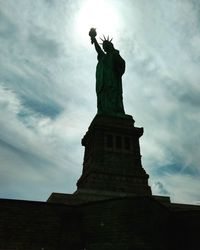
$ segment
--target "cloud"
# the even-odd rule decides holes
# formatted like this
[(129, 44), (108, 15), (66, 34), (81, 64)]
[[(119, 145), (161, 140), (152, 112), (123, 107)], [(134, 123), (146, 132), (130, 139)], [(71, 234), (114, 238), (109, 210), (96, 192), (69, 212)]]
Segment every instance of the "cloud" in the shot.
[[(9, 0), (2, 2), (0, 16), (0, 51), (2, 60), (0, 60), (0, 128), (0, 154), (3, 174), (1, 178), (2, 197), (44, 199), (46, 194), (54, 191), (69, 192), (75, 189), (75, 183), (81, 172), (83, 152), (80, 142), (96, 112), (95, 79), (96, 54), (90, 43), (88, 35), (80, 31), (81, 23), (77, 23), (83, 5), (83, 1), (43, 1), (37, 0), (33, 2), (22, 0), (17, 3)], [(123, 78), (124, 101), (126, 113), (131, 114), (136, 121), (136, 126), (144, 126), (144, 134), (141, 140), (141, 151), (144, 168), (150, 175), (150, 180), (154, 193), (172, 196), (173, 201), (194, 202), (200, 200), (196, 191), (200, 188), (198, 180), (200, 173), (198, 148), (200, 147), (199, 116), (199, 95), (200, 91), (199, 82), (200, 77), (199, 68), (200, 64), (199, 55), (200, 42), (199, 22), (199, 12), (200, 6), (198, 1), (163, 1), (157, 0), (149, 1), (143, 0), (122, 2), (109, 0), (105, 3), (113, 8), (118, 25), (115, 30), (114, 44), (126, 62), (126, 72)], [(39, 182), (40, 190), (35, 189)]]
[(159, 195), (161, 194), (165, 196), (169, 196), (170, 194), (166, 189), (162, 183), (158, 181), (156, 181), (153, 185), (152, 187), (156, 195), (157, 192)]
[[(142, 9), (142, 3), (138, 1), (134, 2), (138, 20), (135, 24), (133, 31), (126, 32), (123, 38), (123, 45), (130, 64), (127, 69), (129, 76), (126, 77), (124, 82), (125, 94), (125, 101), (128, 112), (133, 114), (136, 121), (136, 125), (145, 126), (144, 135), (141, 139), (141, 149), (145, 168), (150, 175), (150, 180), (153, 191), (163, 194), (163, 190), (158, 188), (158, 180), (162, 183), (165, 178), (164, 173), (171, 171), (170, 176), (174, 174), (177, 178), (172, 178), (174, 191), (173, 196), (173, 200), (182, 200), (192, 202), (192, 198), (197, 200), (198, 195), (195, 190), (199, 190), (199, 183), (194, 181), (194, 193), (191, 197), (186, 193), (187, 199), (184, 200), (184, 193), (178, 192), (182, 185), (179, 181), (182, 177), (184, 184), (190, 185), (189, 179), (194, 177), (194, 180), (199, 178), (199, 156), (198, 152), (200, 135), (198, 127), (200, 122), (198, 97), (199, 93), (199, 62), (197, 59), (198, 52), (199, 23), (198, 14), (199, 8), (196, 8), (193, 1), (149, 2), (145, 1), (145, 9)], [(164, 185), (168, 189), (169, 177)], [(184, 171), (190, 172), (189, 178)], [(191, 193), (192, 188), (188, 188)], [(172, 190), (170, 187), (170, 194)]]
[[(16, 94), (10, 90), (2, 86), (0, 89), (1, 96), (0, 101), (1, 118), (0, 125), (1, 129), (0, 133), (1, 161), (1, 169), (2, 173), (1, 178), (2, 192), (6, 192), (1, 195), (5, 198), (5, 194), (10, 196), (9, 192), (4, 189), (11, 189), (16, 194), (18, 189), (24, 189), (22, 193), (17, 196), (31, 199), (31, 194), (27, 194), (26, 187), (24, 190), (25, 185), (31, 189), (40, 183), (42, 189), (48, 186), (51, 191), (49, 180), (53, 180), (55, 184), (56, 182), (58, 187), (65, 182), (64, 172), (66, 176), (70, 175), (69, 180), (72, 178), (74, 183), (70, 182), (70, 186), (66, 181), (66, 186), (70, 190), (75, 189), (75, 179), (74, 176), (78, 177), (78, 163), (76, 159), (77, 155), (80, 159), (80, 153), (77, 149), (80, 144), (80, 130), (76, 122), (65, 115), (61, 116), (53, 121), (51, 117), (46, 116), (36, 113), (23, 106)], [(24, 112), (24, 108), (26, 111), (26, 119), (22, 118), (19, 114)], [(44, 194), (41, 193), (37, 196), (44, 199)], [(6, 188), (4, 179), (6, 181)]]
[[(152, 190), (153, 190), (153, 194), (158, 195), (169, 196), (172, 202), (178, 203), (182, 203), (187, 204), (187, 203), (194, 204), (198, 204), (199, 200), (199, 193), (197, 188), (199, 185), (199, 176), (196, 176), (192, 174), (182, 173), (178, 173), (171, 172), (170, 174), (167, 170), (165, 174), (163, 173), (162, 177), (161, 178), (158, 174), (155, 179), (151, 184)], [(162, 181), (157, 181), (156, 179), (160, 179)]]

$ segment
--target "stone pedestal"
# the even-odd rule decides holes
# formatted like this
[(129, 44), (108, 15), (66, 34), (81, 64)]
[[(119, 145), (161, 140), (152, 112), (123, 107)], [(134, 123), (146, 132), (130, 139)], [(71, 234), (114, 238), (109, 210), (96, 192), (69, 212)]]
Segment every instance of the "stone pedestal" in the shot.
[(141, 159), (139, 141), (140, 136), (143, 134), (143, 128), (134, 127), (134, 121), (132, 116), (126, 115), (122, 117), (116, 117), (100, 115), (96, 115), (82, 140), (82, 144), (85, 148), (82, 174), (77, 183), (78, 188), (76, 194), (86, 193), (113, 197), (118, 196), (128, 196), (132, 195), (141, 196), (151, 196), (151, 190), (148, 184), (148, 180), (149, 176), (146, 173), (141, 164)]

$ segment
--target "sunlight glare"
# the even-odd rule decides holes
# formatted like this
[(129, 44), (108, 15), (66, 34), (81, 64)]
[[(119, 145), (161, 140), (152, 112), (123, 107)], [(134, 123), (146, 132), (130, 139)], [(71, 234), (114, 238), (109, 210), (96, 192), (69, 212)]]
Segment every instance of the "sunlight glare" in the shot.
[(92, 28), (93, 27), (97, 29), (97, 39), (103, 35), (113, 37), (115, 36), (119, 28), (119, 15), (117, 10), (115, 6), (110, 3), (110, 1), (101, 0), (88, 0), (81, 3), (81, 4), (79, 12), (77, 16), (76, 23), (76, 28), (77, 32), (81, 38), (82, 39), (88, 43), (88, 37), (87, 35), (91, 27)]

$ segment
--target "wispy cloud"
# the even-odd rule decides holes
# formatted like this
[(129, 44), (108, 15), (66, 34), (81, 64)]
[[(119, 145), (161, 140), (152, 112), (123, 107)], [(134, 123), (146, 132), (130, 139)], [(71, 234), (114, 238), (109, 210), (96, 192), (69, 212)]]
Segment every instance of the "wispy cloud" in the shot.
[[(0, 183), (2, 197), (34, 199), (45, 199), (52, 191), (69, 192), (75, 190), (75, 182), (81, 172), (83, 153), (80, 141), (96, 112), (95, 81), (95, 73), (96, 55), (91, 45), (87, 33), (83, 36), (78, 21), (84, 5), (84, 1), (43, 1), (37, 0), (33, 2), (22, 0), (18, 3), (9, 0), (1, 2), (0, 21), (0, 51), (1, 55), (0, 66), (0, 128), (0, 152), (2, 177)], [(119, 26), (115, 30), (114, 44), (126, 61), (126, 72), (123, 78), (125, 108), (127, 113), (132, 115), (136, 121), (136, 126), (142, 126), (146, 129), (144, 135), (141, 139), (141, 150), (144, 167), (149, 174), (153, 192), (171, 196), (173, 201), (190, 202), (194, 203), (200, 199), (198, 192), (200, 186), (198, 180), (200, 176), (199, 157), (200, 138), (199, 125), (200, 121), (199, 106), (200, 89), (199, 84), (200, 75), (199, 71), (200, 61), (199, 53), (200, 47), (199, 16), (200, 4), (196, 1), (187, 0), (179, 1), (142, 0), (134, 1), (127, 0), (122, 2), (110, 0), (105, 3), (114, 10)]]

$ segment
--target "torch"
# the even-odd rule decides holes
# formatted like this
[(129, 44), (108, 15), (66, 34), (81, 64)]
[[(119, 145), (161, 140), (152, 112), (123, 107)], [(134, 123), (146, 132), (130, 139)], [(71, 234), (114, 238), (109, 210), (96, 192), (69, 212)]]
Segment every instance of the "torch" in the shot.
[(93, 39), (96, 37), (97, 33), (95, 28), (91, 28), (89, 32), (89, 36), (91, 37), (91, 42), (93, 45)]

